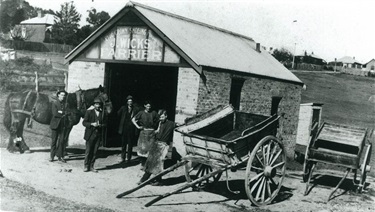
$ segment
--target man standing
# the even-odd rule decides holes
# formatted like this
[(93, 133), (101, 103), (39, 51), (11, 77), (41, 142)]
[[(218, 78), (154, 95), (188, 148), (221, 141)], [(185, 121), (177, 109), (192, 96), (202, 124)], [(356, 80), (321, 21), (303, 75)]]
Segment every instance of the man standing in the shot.
[(87, 110), (85, 114), (83, 122), (83, 126), (85, 126), (85, 131), (84, 138), (86, 141), (86, 145), (84, 165), (84, 172), (92, 171), (95, 172), (99, 172), (94, 168), (94, 164), (96, 159), (96, 154), (101, 142), (102, 136), (102, 129), (105, 125), (103, 122), (104, 118), (103, 116), (105, 115), (102, 109), (102, 101), (98, 98), (94, 98), (94, 107)]
[(132, 124), (132, 119), (139, 111), (138, 107), (136, 107), (133, 103), (133, 97), (129, 95), (126, 99), (127, 103), (127, 105), (122, 106), (117, 113), (120, 118), (120, 120), (118, 132), (121, 136), (122, 147), (121, 158), (121, 162), (130, 162), (132, 156), (132, 152), (135, 141), (136, 143), (137, 135), (137, 130), (133, 123)]
[[(167, 114), (166, 110), (159, 110), (158, 114), (160, 122), (158, 128), (155, 132), (156, 136), (156, 142), (152, 143), (147, 159), (145, 163), (145, 172), (138, 184), (140, 184), (147, 180), (152, 174), (156, 175), (163, 171), (164, 161), (166, 158), (169, 149), (173, 139), (173, 132), (175, 127), (175, 123), (167, 119)], [(153, 185), (161, 185), (162, 178), (160, 176)]]
[(64, 138), (65, 138), (66, 125), (68, 124), (66, 109), (66, 102), (67, 92), (63, 90), (61, 90), (57, 92), (57, 100), (52, 103), (52, 118), (50, 123), (50, 127), (52, 131), (52, 135), (51, 136), (52, 138), (50, 154), (50, 162), (54, 162), (54, 157), (57, 156), (59, 161), (66, 163), (64, 159), (65, 142)]

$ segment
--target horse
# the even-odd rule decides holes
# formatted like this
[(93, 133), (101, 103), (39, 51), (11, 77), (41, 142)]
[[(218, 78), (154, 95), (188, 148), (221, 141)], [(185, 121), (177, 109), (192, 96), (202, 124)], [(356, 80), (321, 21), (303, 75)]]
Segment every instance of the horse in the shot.
[[(32, 119), (41, 124), (49, 125), (52, 118), (52, 103), (49, 96), (45, 94), (29, 90), (31, 91), (17, 92), (13, 92), (9, 94), (5, 103), (4, 112), (4, 117), (3, 122), (5, 127), (10, 134), (7, 149), (11, 153), (18, 151), (21, 153), (30, 153), (30, 149), (24, 140), (23, 133), (25, 122), (27, 121), (28, 126), (30, 127)], [(68, 93), (66, 100), (66, 108), (68, 120), (65, 126), (66, 128), (66, 133), (64, 139), (68, 139), (70, 133), (74, 125), (78, 124), (80, 120), (84, 115), (88, 107), (92, 105), (95, 98), (99, 98), (103, 102), (104, 108), (108, 114), (112, 112), (112, 104), (108, 96), (104, 91), (104, 89), (100, 84), (99, 88), (96, 88), (85, 90), (80, 89), (73, 93)]]

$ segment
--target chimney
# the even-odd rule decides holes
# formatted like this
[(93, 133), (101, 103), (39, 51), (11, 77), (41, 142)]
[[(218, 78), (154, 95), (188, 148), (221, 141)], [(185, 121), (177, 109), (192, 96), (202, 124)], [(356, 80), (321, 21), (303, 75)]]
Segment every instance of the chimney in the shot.
[(38, 15), (38, 18), (42, 18), (42, 11), (40, 10), (37, 11)]
[(256, 43), (256, 51), (261, 52), (260, 47), (260, 43)]
[(353, 56), (354, 61), (355, 59), (355, 57)]

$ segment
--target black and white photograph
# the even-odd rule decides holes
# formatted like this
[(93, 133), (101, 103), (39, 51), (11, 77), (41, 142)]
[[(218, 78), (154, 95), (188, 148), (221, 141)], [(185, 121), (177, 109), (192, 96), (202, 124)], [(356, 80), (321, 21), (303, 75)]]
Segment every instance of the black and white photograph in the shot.
[(0, 211), (11, 212), (35, 211), (146, 212), (246, 212), (375, 212), (375, 135), (375, 32), (374, 17), (375, 1), (367, 0), (189, 0), (0, 0)]

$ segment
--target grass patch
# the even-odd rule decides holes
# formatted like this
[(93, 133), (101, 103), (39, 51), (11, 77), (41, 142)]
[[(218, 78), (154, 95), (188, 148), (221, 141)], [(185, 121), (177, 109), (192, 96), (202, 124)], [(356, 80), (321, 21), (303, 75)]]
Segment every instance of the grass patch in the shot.
[(360, 127), (375, 128), (375, 103), (370, 99), (375, 98), (375, 78), (365, 77), (343, 74), (329, 74), (313, 72), (294, 72), (294, 74), (306, 84), (307, 88), (306, 90), (302, 92), (302, 98), (301, 103), (315, 102), (316, 103), (323, 103), (322, 120), (333, 123), (351, 125)]

